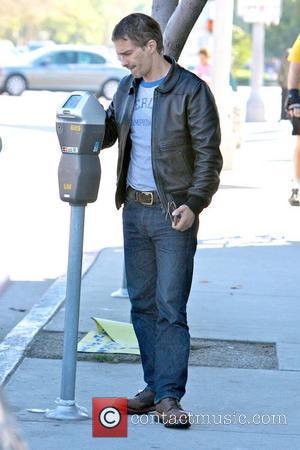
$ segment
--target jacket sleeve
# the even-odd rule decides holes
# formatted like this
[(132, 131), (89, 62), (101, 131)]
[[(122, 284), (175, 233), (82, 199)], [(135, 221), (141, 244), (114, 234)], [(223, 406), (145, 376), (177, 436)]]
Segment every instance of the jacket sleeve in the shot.
[(115, 119), (115, 111), (114, 106), (115, 96), (113, 100), (110, 104), (107, 110), (106, 111), (105, 132), (102, 148), (103, 149), (111, 146), (116, 142), (118, 135), (117, 127)]
[(187, 121), (189, 129), (194, 156), (194, 167), (192, 184), (188, 190), (188, 197), (186, 203), (195, 214), (199, 214), (202, 210), (210, 204), (213, 194), (217, 191), (220, 181), (219, 175), (223, 164), (222, 156), (220, 150), (220, 144), (221, 136), (219, 118), (217, 109), (213, 95), (205, 82), (201, 81), (188, 100)]

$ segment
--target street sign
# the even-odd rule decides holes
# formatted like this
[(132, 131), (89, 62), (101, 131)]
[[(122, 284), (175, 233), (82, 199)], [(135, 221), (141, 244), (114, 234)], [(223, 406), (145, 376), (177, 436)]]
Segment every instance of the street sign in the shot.
[(281, 12), (281, 6), (282, 0), (238, 0), (238, 5), (237, 14), (242, 17), (245, 22), (252, 23), (261, 23), (269, 25), (272, 24), (278, 25), (280, 20)]

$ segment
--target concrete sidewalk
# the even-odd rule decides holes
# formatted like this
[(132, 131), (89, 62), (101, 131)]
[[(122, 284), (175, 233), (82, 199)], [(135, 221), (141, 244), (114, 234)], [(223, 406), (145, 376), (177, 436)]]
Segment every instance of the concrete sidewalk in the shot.
[[(42, 323), (30, 336), (35, 339), (25, 357), (6, 384), (5, 391), (8, 400), (15, 412), (30, 450), (62, 448), (71, 448), (75, 450), (103, 448), (112, 449), (131, 449), (135, 446), (151, 449), (165, 448), (166, 442), (175, 449), (235, 450), (242, 449), (300, 449), (299, 375), (300, 367), (300, 351), (298, 273), (300, 253), (299, 226), (300, 208), (290, 208), (287, 202), (290, 165), (286, 147), (286, 131), (283, 125), (269, 127), (265, 125), (246, 128), (246, 141), (236, 156), (236, 164), (232, 172), (223, 174), (222, 185), (210, 210), (201, 215), (199, 241), (195, 264), (195, 272), (188, 310), (193, 348), (186, 395), (182, 402), (184, 407), (196, 415), (207, 415), (204, 424), (202, 419), (189, 430), (168, 430), (156, 423), (136, 424), (129, 421), (129, 438), (91, 438), (91, 420), (69, 423), (47, 420), (42, 413), (29, 413), (27, 408), (50, 409), (55, 407), (54, 401), (60, 392), (61, 362), (59, 356), (64, 324), (64, 309), (62, 305), (64, 279), (57, 280), (55, 293), (61, 298), (60, 303), (52, 304), (52, 320)], [(123, 265), (122, 248), (104, 248), (96, 259), (90, 258), (83, 281), (79, 332), (85, 333), (95, 328), (90, 316), (95, 316), (128, 322), (130, 313), (129, 300), (113, 298), (109, 295), (121, 285)], [(140, 363), (120, 358), (118, 363), (107, 362), (100, 360), (78, 361), (76, 400), (91, 411), (91, 397), (127, 397), (144, 387)], [(48, 294), (41, 303), (46, 309)], [(270, 365), (263, 364), (268, 358)]]

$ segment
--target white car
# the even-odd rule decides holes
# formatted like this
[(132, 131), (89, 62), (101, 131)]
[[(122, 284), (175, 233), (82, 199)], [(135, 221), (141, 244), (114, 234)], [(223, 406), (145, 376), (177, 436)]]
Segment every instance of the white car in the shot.
[(13, 61), (0, 62), (0, 93), (6, 92), (10, 95), (20, 95), (26, 90), (74, 91), (77, 90), (94, 92), (98, 97), (103, 96), (109, 100), (112, 99), (120, 80), (125, 76), (129, 74), (128, 70), (123, 68), (108, 52), (102, 52), (97, 47), (91, 46), (65, 45), (55, 45), (41, 48), (15, 57)]

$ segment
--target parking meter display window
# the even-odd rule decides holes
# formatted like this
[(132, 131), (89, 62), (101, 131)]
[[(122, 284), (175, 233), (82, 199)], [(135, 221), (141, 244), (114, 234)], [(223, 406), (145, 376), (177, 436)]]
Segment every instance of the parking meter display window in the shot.
[(82, 97), (81, 95), (71, 95), (64, 105), (63, 104), (63, 108), (75, 108), (79, 102)]

